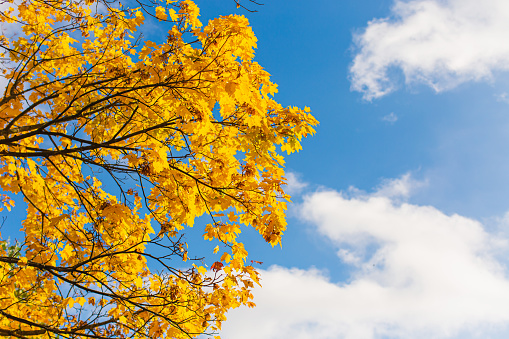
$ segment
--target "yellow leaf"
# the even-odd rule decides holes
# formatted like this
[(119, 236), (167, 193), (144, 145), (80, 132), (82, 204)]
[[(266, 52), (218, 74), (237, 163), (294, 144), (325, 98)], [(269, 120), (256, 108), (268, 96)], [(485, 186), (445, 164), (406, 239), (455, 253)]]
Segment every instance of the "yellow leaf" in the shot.
[(67, 303), (67, 306), (71, 308), (74, 306), (75, 302), (76, 301), (72, 298), (68, 298), (66, 299)]
[(158, 6), (156, 9), (156, 17), (161, 20), (166, 20), (167, 18), (167, 14), (165, 12), (165, 8)]
[(238, 216), (232, 211), (230, 213), (229, 211), (228, 217), (231, 222), (236, 222), (238, 220)]
[(236, 85), (236, 84), (230, 81), (225, 86), (225, 90), (229, 95), (233, 95), (235, 93)]
[(229, 253), (225, 252), (224, 253), (221, 257), (221, 261), (228, 263), (231, 261), (231, 255)]
[(72, 246), (70, 245), (66, 245), (62, 251), (61, 250), (60, 254), (63, 260), (67, 260), (68, 259), (73, 255), (74, 250)]
[(86, 300), (84, 297), (79, 297), (75, 299), (75, 302), (81, 305), (82, 307), (85, 304)]
[(67, 214), (63, 214), (59, 216), (51, 219), (49, 227), (54, 227), (62, 220), (70, 216)]
[(180, 18), (179, 17), (175, 10), (171, 8), (169, 10), (170, 17), (172, 21), (176, 21)]

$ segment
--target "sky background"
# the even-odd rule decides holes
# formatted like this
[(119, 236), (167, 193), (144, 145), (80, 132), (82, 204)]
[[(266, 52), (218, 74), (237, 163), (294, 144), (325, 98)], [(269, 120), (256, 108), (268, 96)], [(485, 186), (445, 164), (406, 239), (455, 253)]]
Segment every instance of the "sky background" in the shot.
[[(509, 106), (509, 3), (505, 0), (416, 0), (299, 1), (265, 0), (263, 6), (250, 5), (244, 0), (243, 4), (259, 12), (237, 11), (248, 17), (259, 40), (255, 59), (271, 74), (279, 89), (276, 99), (284, 105), (309, 106), (320, 123), (316, 135), (304, 141), (302, 151), (287, 158), (287, 168), (293, 201), (289, 209), (289, 227), (284, 237), (282, 249), (269, 247), (253, 232), (245, 231), (243, 236), (251, 258), (262, 261), (262, 288), (255, 291), (256, 309), (241, 308), (231, 312), (222, 332), (224, 339), (449, 338), (507, 338), (509, 334), (509, 278), (507, 269), (509, 244)], [(197, 0), (204, 24), (210, 18), (235, 12), (228, 0)]]
[[(201, 9), (203, 24), (215, 17), (236, 12), (247, 16), (259, 41), (255, 59), (268, 71), (280, 88), (275, 100), (284, 105), (309, 106), (320, 123), (316, 135), (303, 141), (303, 151), (287, 156), (288, 190), (293, 196), (288, 212), (288, 229), (284, 235), (282, 248), (272, 248), (254, 231), (245, 228), (242, 235), (251, 259), (264, 262), (260, 267), (263, 288), (254, 290), (256, 309), (240, 308), (230, 312), (221, 334), (224, 339), (509, 338), (509, 164), (509, 2), (505, 0), (323, 0), (305, 1), (265, 0), (263, 7), (241, 0), (253, 13), (236, 8), (232, 0), (195, 0)], [(23, 213), (9, 219), (1, 232), (6, 235)], [(189, 236), (200, 236), (203, 230), (196, 226)]]

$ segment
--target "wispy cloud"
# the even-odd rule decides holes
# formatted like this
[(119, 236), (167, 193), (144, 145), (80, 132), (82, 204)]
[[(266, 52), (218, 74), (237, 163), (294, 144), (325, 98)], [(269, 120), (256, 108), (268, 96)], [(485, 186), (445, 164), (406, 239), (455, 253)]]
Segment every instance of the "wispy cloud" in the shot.
[(372, 196), (390, 198), (397, 201), (401, 198), (403, 199), (407, 199), (419, 189), (427, 185), (428, 184), (427, 180), (418, 180), (414, 178), (410, 172), (408, 172), (398, 178), (386, 179), (382, 180), (380, 185), (377, 188), (376, 192), (372, 193)]
[(393, 124), (398, 120), (398, 116), (393, 112), (389, 113), (391, 114), (385, 115), (382, 119), (382, 120), (387, 122), (391, 124)]
[(395, 202), (395, 196), (408, 195), (414, 182), (408, 175), (399, 179), (387, 180), (376, 193), (353, 196), (332, 190), (320, 191), (307, 196), (302, 206), (302, 217), (310, 222), (319, 233), (331, 240), (337, 247), (338, 259), (352, 265), (353, 273), (347, 283), (332, 282), (324, 272), (313, 269), (292, 269), (274, 266), (262, 272), (263, 288), (255, 291), (255, 298), (258, 305), (254, 310), (232, 312), (224, 330), (224, 338), (305, 339), (345, 338), (351, 339), (384, 338), (428, 338), (475, 337), (476, 333), (485, 338), (509, 323), (509, 282), (506, 269), (496, 258), (496, 254), (505, 250), (506, 242), (501, 241), (486, 231), (479, 221), (457, 215), (447, 215), (434, 207)]
[(295, 195), (301, 193), (303, 189), (307, 187), (308, 183), (301, 181), (300, 176), (299, 174), (290, 171), (286, 173), (287, 180), (287, 184), (284, 191), (291, 195)]
[(369, 100), (380, 97), (394, 90), (397, 86), (390, 72), (395, 68), (401, 70), (407, 83), (421, 83), (429, 85), (437, 91), (449, 89), (467, 81), (476, 81), (491, 78), (494, 71), (509, 69), (509, 44), (506, 43), (509, 30), (509, 2), (505, 0), (414, 0), (408, 1), (396, 0), (390, 17), (370, 21), (364, 32), (355, 37), (355, 45), (359, 49), (350, 69), (353, 90), (362, 92), (365, 99)]
[(506, 92), (501, 93), (496, 95), (495, 96), (497, 100), (497, 101), (502, 102), (509, 103), (509, 94)]

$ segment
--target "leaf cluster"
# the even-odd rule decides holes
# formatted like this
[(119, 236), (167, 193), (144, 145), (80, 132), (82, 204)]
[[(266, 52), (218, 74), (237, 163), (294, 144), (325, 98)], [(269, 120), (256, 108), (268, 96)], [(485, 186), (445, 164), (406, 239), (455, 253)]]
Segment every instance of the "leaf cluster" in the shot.
[[(318, 124), (307, 108), (283, 107), (272, 99), (277, 90), (268, 73), (253, 59), (257, 41), (245, 17), (232, 15), (215, 19), (203, 26), (199, 19), (199, 9), (191, 0), (138, 2), (132, 7), (105, 0), (22, 0), (0, 14), (0, 24), (17, 26), (21, 34), (0, 36), (0, 47), (6, 60), (0, 67), (6, 86), (0, 104), (0, 183), (3, 206), (11, 210), (13, 194), (21, 194), (28, 206), (21, 228), (24, 238), (18, 247), (0, 246), (0, 336), (23, 338), (185, 338), (218, 331), (227, 311), (240, 305), (253, 306), (251, 288), (259, 282), (256, 270), (246, 262), (247, 252), (237, 239), (242, 227), (254, 227), (270, 245), (279, 244), (286, 227), (285, 215), (286, 203), (283, 151), (289, 153), (300, 150), (300, 139), (314, 133), (312, 126)], [(225, 250), (220, 259), (209, 269), (188, 251), (183, 236), (202, 214), (211, 217), (203, 236)], [(155, 23), (168, 30), (164, 40), (152, 42), (141, 34), (146, 26)]]

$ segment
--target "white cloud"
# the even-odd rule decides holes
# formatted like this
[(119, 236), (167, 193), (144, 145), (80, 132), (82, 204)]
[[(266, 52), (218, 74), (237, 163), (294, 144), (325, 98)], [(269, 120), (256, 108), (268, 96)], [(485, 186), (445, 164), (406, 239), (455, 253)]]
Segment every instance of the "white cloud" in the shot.
[(348, 264), (358, 266), (360, 265), (362, 261), (362, 257), (361, 257), (356, 253), (348, 249), (347, 249), (342, 248), (338, 250), (337, 254), (340, 259), (344, 262)]
[(501, 93), (497, 95), (495, 95), (495, 96), (497, 100), (497, 101), (502, 102), (509, 103), (509, 94), (505, 92), (504, 92), (502, 93)]
[(224, 338), (263, 339), (334, 339), (338, 338), (357, 339), (382, 338), (415, 338), (488, 337), (497, 330), (506, 329), (509, 322), (509, 282), (505, 268), (496, 258), (506, 244), (487, 232), (479, 221), (456, 215), (447, 215), (433, 207), (399, 203), (393, 201), (394, 191), (406, 195), (410, 188), (402, 189), (403, 185), (411, 186), (412, 178), (404, 177), (398, 180), (386, 181), (378, 192), (348, 198), (341, 192), (331, 190), (316, 192), (306, 197), (302, 207), (302, 216), (316, 227), (316, 231), (329, 239), (337, 246), (339, 259), (352, 266), (353, 273), (347, 282), (332, 282), (324, 273), (314, 269), (291, 269), (274, 266), (262, 272), (263, 288), (255, 291), (255, 301), (258, 306), (253, 310), (232, 311), (224, 328)]
[(415, 193), (416, 190), (422, 187), (427, 185), (427, 181), (421, 181), (417, 180), (412, 177), (411, 173), (408, 172), (399, 178), (391, 179), (384, 179), (378, 187), (375, 193), (372, 194), (375, 196), (379, 196), (396, 199), (401, 198), (409, 198), (411, 194)]
[(299, 175), (293, 172), (288, 172), (286, 173), (287, 183), (285, 188), (285, 192), (291, 195), (295, 195), (300, 193), (302, 190), (308, 186), (308, 183), (301, 181)]
[(365, 31), (355, 37), (355, 43), (359, 50), (350, 69), (353, 90), (363, 92), (365, 99), (370, 100), (384, 95), (394, 90), (396, 85), (390, 74), (395, 67), (403, 72), (406, 83), (424, 83), (439, 91), (449, 89), (463, 82), (490, 79), (494, 71), (509, 70), (509, 45), (506, 38), (509, 33), (509, 2), (505, 0), (413, 0), (407, 1), (395, 0), (391, 17), (369, 21)]
[(391, 114), (385, 115), (382, 119), (382, 120), (387, 122), (391, 124), (393, 124), (398, 120), (398, 116), (393, 112), (389, 113)]

